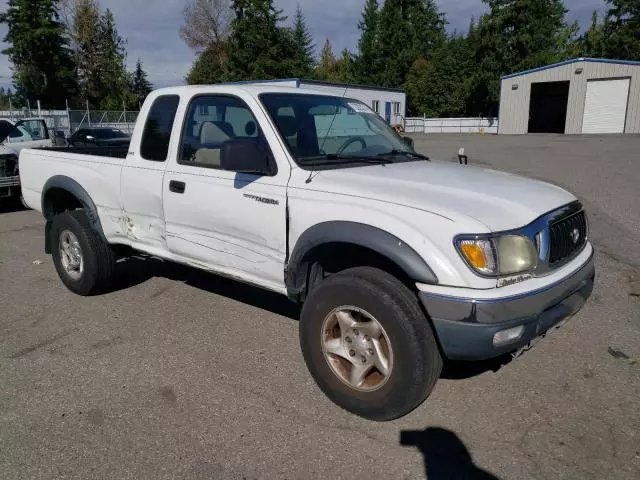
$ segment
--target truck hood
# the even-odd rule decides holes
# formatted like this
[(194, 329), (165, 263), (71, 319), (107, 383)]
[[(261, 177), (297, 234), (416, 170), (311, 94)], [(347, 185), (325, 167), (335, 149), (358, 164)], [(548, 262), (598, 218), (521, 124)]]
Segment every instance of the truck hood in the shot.
[(373, 199), (428, 211), (455, 220), (470, 217), (481, 223), (494, 232), (523, 227), (546, 213), (576, 200), (574, 196), (560, 187), (543, 182), (494, 170), (443, 162), (420, 161), (324, 171), (318, 172), (306, 187), (310, 189)]

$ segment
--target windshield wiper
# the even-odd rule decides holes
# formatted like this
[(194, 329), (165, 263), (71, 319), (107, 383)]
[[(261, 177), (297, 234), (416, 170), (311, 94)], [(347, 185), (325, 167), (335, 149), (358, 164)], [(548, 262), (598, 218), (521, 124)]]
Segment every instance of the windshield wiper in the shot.
[(378, 156), (374, 157), (368, 156), (348, 155), (329, 154), (319, 157), (310, 157), (298, 159), (306, 163), (315, 164), (327, 165), (355, 163), (363, 163), (375, 165), (383, 165), (392, 163), (392, 160)]
[(415, 152), (405, 151), (394, 149), (389, 152), (379, 154), (380, 157), (391, 156), (406, 156), (414, 158), (419, 159), (430, 161), (430, 157)]

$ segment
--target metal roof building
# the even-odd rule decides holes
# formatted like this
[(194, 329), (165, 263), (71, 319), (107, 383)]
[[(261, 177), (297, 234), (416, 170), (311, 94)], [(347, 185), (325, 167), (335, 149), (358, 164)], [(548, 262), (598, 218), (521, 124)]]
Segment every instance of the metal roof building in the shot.
[(551, 133), (580, 134), (595, 134), (618, 133), (640, 134), (640, 62), (580, 58), (502, 77), (499, 122), (499, 134)]

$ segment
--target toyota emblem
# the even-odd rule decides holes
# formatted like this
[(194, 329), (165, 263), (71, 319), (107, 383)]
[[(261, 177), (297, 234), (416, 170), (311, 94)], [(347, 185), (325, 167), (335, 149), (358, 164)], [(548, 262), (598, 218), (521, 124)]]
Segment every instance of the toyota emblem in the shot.
[(580, 238), (580, 233), (578, 229), (576, 228), (571, 231), (570, 235), (573, 242), (573, 244), (577, 244)]

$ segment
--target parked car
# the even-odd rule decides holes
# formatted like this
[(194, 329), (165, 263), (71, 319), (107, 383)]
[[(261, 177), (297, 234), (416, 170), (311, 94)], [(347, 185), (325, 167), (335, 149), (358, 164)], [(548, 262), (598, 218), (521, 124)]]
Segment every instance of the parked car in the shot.
[(25, 200), (45, 216), (45, 251), (50, 253), (62, 283), (80, 296), (104, 292), (113, 281), (116, 259), (121, 246), (223, 275), (279, 293), (302, 304), (299, 332), (303, 357), (316, 383), (337, 405), (366, 418), (379, 421), (398, 418), (425, 401), (441, 374), (443, 359), (478, 360), (525, 350), (581, 308), (593, 289), (595, 270), (585, 211), (575, 196), (557, 186), (500, 172), (428, 159), (418, 153), (363, 102), (307, 90), (262, 85), (219, 85), (155, 90), (144, 103), (128, 152), (117, 158), (60, 151), (23, 150), (20, 159)]
[(21, 194), (19, 170), (19, 152), (25, 148), (31, 148), (50, 147), (52, 143), (44, 118), (28, 118), (15, 123), (6, 119), (0, 119), (0, 198), (22, 198)]
[(130, 136), (124, 132), (116, 128), (106, 127), (95, 127), (91, 128), (80, 128), (66, 140), (70, 146), (77, 147), (114, 146), (119, 146), (128, 145), (130, 141)]

